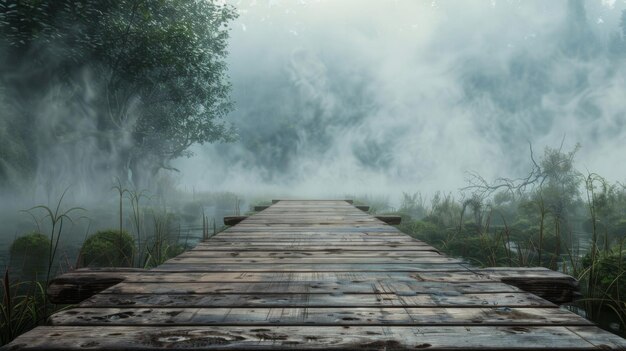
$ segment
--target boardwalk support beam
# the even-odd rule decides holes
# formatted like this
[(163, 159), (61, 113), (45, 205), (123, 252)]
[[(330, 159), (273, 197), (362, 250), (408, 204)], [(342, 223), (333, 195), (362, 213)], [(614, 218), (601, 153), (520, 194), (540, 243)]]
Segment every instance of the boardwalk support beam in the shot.
[(247, 216), (225, 216), (223, 219), (225, 225), (229, 226), (233, 226), (239, 223), (247, 218)]
[(377, 216), (374, 216), (378, 219), (390, 225), (397, 225), (401, 224), (401, 216), (391, 215), (381, 215)]

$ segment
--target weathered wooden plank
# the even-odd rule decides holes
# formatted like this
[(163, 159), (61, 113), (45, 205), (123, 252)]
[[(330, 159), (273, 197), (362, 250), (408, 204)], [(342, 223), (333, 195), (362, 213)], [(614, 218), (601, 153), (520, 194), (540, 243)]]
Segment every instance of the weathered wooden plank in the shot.
[(352, 224), (348, 226), (336, 225), (323, 225), (315, 223), (304, 223), (300, 225), (294, 224), (288, 225), (284, 223), (248, 223), (249, 219), (237, 226), (231, 227), (220, 233), (220, 235), (231, 233), (237, 233), (253, 235), (266, 233), (271, 235), (274, 231), (278, 235), (287, 233), (302, 234), (309, 234), (311, 238), (315, 235), (342, 234), (350, 234), (359, 235), (365, 233), (386, 233), (404, 236), (401, 232), (397, 231), (394, 227), (376, 223), (356, 224)]
[(385, 293), (377, 294), (342, 294), (338, 293), (318, 294), (197, 294), (98, 294), (84, 301), (80, 306), (97, 308), (104, 307), (341, 307), (345, 308), (358, 307), (426, 307), (430, 306), (471, 307), (481, 306), (514, 307), (557, 307), (552, 303), (527, 292), (508, 292), (504, 293), (429, 294), (403, 295)]
[[(286, 232), (302, 232), (317, 233), (331, 232), (336, 233), (342, 232), (346, 233), (353, 232), (367, 232), (371, 233), (380, 232), (393, 232), (394, 227), (382, 224), (378, 226), (370, 225), (350, 225), (352, 226), (310, 224), (296, 225), (283, 224), (271, 225), (258, 225), (250, 226), (241, 223), (235, 227), (238, 232), (266, 232), (269, 230), (277, 232), (275, 233)], [(224, 231), (225, 233), (229, 231)]]
[(142, 308), (126, 307), (124, 308), (76, 308), (54, 314), (50, 319), (51, 325), (127, 325), (180, 325), (191, 326), (214, 325), (238, 325), (245, 326), (256, 325), (267, 326), (278, 325), (295, 326), (318, 325), (347, 325), (428, 326), (434, 324), (445, 326), (459, 325), (470, 326), (480, 325), (485, 326), (511, 325), (538, 326), (549, 324), (554, 326), (561, 325), (569, 326), (592, 325), (592, 323), (577, 315), (567, 311), (551, 308), (514, 308), (508, 307), (478, 308), (454, 308), (450, 307), (422, 308), (391, 307), (381, 308), (364, 307), (344, 308), (231, 308)]
[(201, 265), (165, 263), (152, 270), (155, 272), (257, 272), (276, 272), (280, 271), (289, 272), (335, 272), (364, 271), (373, 271), (390, 272), (394, 271), (407, 272), (462, 270), (464, 267), (458, 264), (438, 263), (386, 264), (309, 264), (305, 265), (291, 264), (235, 264)]
[(255, 237), (272, 240), (273, 238), (290, 237), (313, 239), (320, 237), (331, 237), (335, 236), (350, 237), (378, 237), (384, 240), (392, 240), (395, 238), (409, 238), (417, 241), (417, 240), (398, 232), (393, 232), (385, 230), (371, 231), (360, 231), (352, 229), (343, 231), (337, 229), (315, 232), (311, 232), (310, 228), (300, 228), (303, 230), (285, 230), (277, 231), (274, 233), (268, 232), (267, 227), (262, 229), (246, 231), (241, 229), (247, 228), (242, 225), (239, 225), (231, 228), (237, 228), (237, 231), (224, 231), (211, 238), (213, 240), (222, 237), (238, 236), (243, 237)]
[[(413, 242), (411, 238), (405, 238), (401, 237), (393, 238), (389, 240), (373, 237), (364, 236), (360, 237), (343, 237), (337, 236), (335, 237), (320, 237), (312, 239), (308, 239), (297, 237), (279, 237), (271, 239), (271, 243), (278, 243), (282, 242), (289, 243), (305, 242), (308, 244), (313, 244), (324, 245), (334, 243), (342, 243), (345, 245), (358, 245), (362, 243), (370, 243), (373, 245), (378, 245), (390, 243), (399, 243), (400, 245), (409, 244)], [(214, 239), (213, 242), (225, 242), (223, 243), (233, 242), (254, 243), (257, 241), (262, 241), (264, 238), (255, 238), (228, 236), (223, 236)]]
[(269, 241), (262, 238), (253, 238), (246, 242), (238, 241), (225, 241), (216, 239), (205, 242), (201, 242), (197, 244), (196, 248), (224, 246), (227, 245), (250, 246), (271, 246), (284, 245), (330, 247), (339, 246), (351, 247), (354, 246), (376, 246), (382, 249), (401, 246), (406, 247), (408, 251), (414, 248), (412, 247), (423, 247), (434, 248), (431, 246), (418, 240), (394, 240), (396, 239), (386, 240), (380, 239), (377, 241), (364, 241), (356, 243), (345, 243), (329, 240), (325, 240), (321, 242), (317, 241), (310, 241), (303, 239), (294, 239), (290, 241)]
[(328, 251), (332, 250), (339, 251), (350, 251), (354, 252), (363, 251), (432, 251), (437, 249), (423, 245), (397, 245), (393, 244), (389, 245), (373, 245), (369, 244), (365, 245), (362, 243), (352, 245), (348, 245), (344, 243), (330, 243), (322, 245), (308, 245), (305, 243), (291, 243), (287, 242), (279, 243), (268, 243), (264, 244), (260, 243), (226, 242), (224, 243), (217, 243), (214, 245), (209, 245), (197, 246), (193, 251), (198, 251), (202, 250), (209, 251), (231, 251), (235, 250), (239, 252), (252, 251), (277, 251), (281, 250), (298, 251)]
[(353, 200), (348, 199), (336, 200), (304, 200), (282, 199), (273, 199), (271, 203), (277, 207), (327, 207), (352, 207)]
[(403, 258), (432, 257), (442, 257), (439, 252), (427, 250), (413, 251), (360, 251), (328, 250), (306, 251), (289, 251), (285, 250), (281, 251), (239, 251), (235, 250), (227, 251), (189, 250), (176, 257), (184, 258), (185, 257), (210, 258), (234, 257), (243, 258), (275, 258), (279, 259), (290, 258), (361, 258), (382, 258), (386, 257)]
[(247, 250), (248, 251), (265, 251), (335, 251), (338, 255), (348, 251), (375, 251), (379, 252), (392, 251), (439, 251), (436, 249), (420, 242), (382, 241), (375, 241), (367, 240), (355, 241), (333, 240), (306, 241), (298, 239), (294, 240), (278, 240), (271, 242), (264, 241), (257, 239), (251, 240), (221, 240), (198, 244), (192, 251), (210, 251), (214, 249), (218, 251), (228, 248), (233, 251)]
[(361, 214), (353, 213), (348, 213), (336, 214), (338, 213), (326, 214), (294, 215), (273, 213), (255, 216), (245, 217), (249, 219), (245, 223), (266, 223), (270, 224), (283, 223), (296, 223), (327, 224), (331, 223), (343, 226), (349, 226), (355, 223), (367, 223), (375, 225), (379, 224), (375, 218), (378, 218)]
[(614, 334), (594, 328), (585, 327), (572, 326), (566, 328), (575, 333), (586, 341), (596, 346), (597, 349), (602, 350), (626, 350), (626, 340)]
[(362, 242), (375, 242), (380, 244), (384, 244), (390, 242), (398, 242), (410, 245), (414, 243), (424, 246), (430, 246), (421, 242), (414, 241), (409, 238), (399, 236), (387, 237), (374, 236), (370, 235), (356, 236), (339, 235), (325, 236), (320, 236), (312, 240), (310, 240), (303, 236), (294, 235), (284, 236), (278, 236), (274, 238), (269, 238), (269, 236), (227, 235), (223, 235), (213, 239), (212, 242), (248, 242), (252, 243), (261, 242), (306, 242), (312, 244), (320, 244), (338, 242), (346, 242), (358, 244)]
[(362, 218), (328, 220), (320, 218), (314, 218), (306, 219), (302, 218), (298, 219), (285, 219), (269, 218), (267, 219), (250, 219), (242, 220), (238, 229), (255, 228), (264, 229), (276, 227), (279, 228), (309, 228), (322, 227), (331, 228), (348, 229), (352, 226), (369, 227), (374, 227), (380, 229), (385, 228), (375, 220)]
[(51, 280), (46, 289), (46, 293), (52, 303), (67, 304), (71, 304), (80, 302), (92, 296), (97, 293), (123, 281), (130, 276), (140, 274), (146, 271), (142, 269), (119, 269), (111, 268), (108, 272), (87, 270), (80, 271), (79, 273), (61, 275)]
[(381, 280), (375, 281), (299, 282), (240, 282), (220, 283), (184, 282), (179, 283), (163, 282), (156, 283), (136, 282), (123, 282), (101, 292), (111, 294), (143, 294), (147, 293), (156, 294), (190, 294), (223, 293), (264, 294), (293, 293), (306, 293), (313, 294), (320, 293), (363, 294), (394, 293), (409, 296), (420, 294), (439, 294), (443, 296), (454, 296), (466, 293), (494, 293), (521, 292), (521, 289), (499, 282), (460, 283), (444, 282), (401, 281), (395, 280)]
[(273, 208), (269, 208), (258, 214), (267, 217), (275, 215), (280, 216), (300, 217), (323, 216), (343, 216), (366, 217), (368, 213), (364, 213), (356, 209), (352, 208), (336, 208), (332, 209), (322, 208), (302, 208), (296, 213), (288, 209)]
[(281, 242), (306, 242), (312, 244), (324, 245), (326, 243), (333, 243), (337, 242), (351, 245), (352, 243), (357, 244), (368, 242), (376, 244), (384, 244), (390, 242), (399, 242), (405, 244), (410, 244), (414, 242), (409, 238), (395, 237), (386, 239), (381, 237), (369, 236), (349, 237), (351, 236), (338, 236), (320, 237), (310, 240), (302, 237), (294, 236), (277, 237), (270, 240), (269, 238), (261, 236), (249, 237), (251, 236), (221, 236), (213, 240), (213, 242), (236, 242), (253, 243), (261, 241), (278, 243)]
[[(626, 348), (626, 343), (607, 332), (591, 327), (564, 327), (556, 326), (534, 327), (510, 326), (503, 327), (483, 326), (451, 326), (395, 327), (379, 326), (367, 327), (323, 326), (217, 327), (204, 326), (192, 327), (123, 327), (105, 326), (96, 328), (88, 327), (56, 326), (52, 327), (40, 327), (16, 339), (10, 347), (11, 350), (82, 350), (86, 349), (127, 350), (181, 349), (194, 350), (262, 350), (324, 349), (345, 350), (414, 350), (418, 349), (439, 350), (450, 350), (462, 347), (468, 350), (556, 350), (597, 350), (601, 342), (591, 343), (598, 338), (607, 341), (601, 343), (617, 350)], [(590, 331), (595, 338), (590, 342), (579, 335)]]
[[(353, 245), (361, 246), (366, 245), (372, 245), (384, 247), (389, 245), (420, 246), (432, 248), (433, 247), (422, 242), (399, 237), (383, 238), (372, 236), (366, 236), (356, 237), (360, 242), (345, 243), (351, 237), (343, 237), (339, 236), (331, 237), (320, 237), (314, 240), (308, 240), (304, 237), (290, 236), (279, 237), (269, 240), (264, 236), (253, 237), (237, 236), (222, 236), (207, 242), (198, 243), (197, 247), (216, 246), (232, 243), (242, 243), (249, 246), (258, 245), (265, 245), (263, 246), (294, 244), (314, 246)], [(227, 240), (230, 238), (238, 240)]]
[(345, 216), (351, 218), (363, 218), (369, 219), (374, 218), (366, 213), (354, 208), (300, 208), (297, 213), (287, 208), (269, 208), (257, 217), (255, 213), (255, 219), (262, 218), (302, 218), (323, 217), (338, 217)]
[(298, 257), (294, 258), (274, 257), (259, 257), (255, 258), (235, 257), (187, 257), (176, 257), (167, 261), (168, 264), (275, 264), (273, 263), (305, 265), (314, 264), (402, 264), (425, 263), (439, 264), (442, 263), (462, 263), (463, 261), (443, 256), (405, 257), (358, 257), (354, 258), (346, 257)]
[[(397, 272), (386, 273), (380, 272), (357, 272), (301, 273), (296, 272), (288, 273), (279, 272), (235, 273), (160, 273), (137, 269), (133, 270), (125, 269), (82, 269), (62, 275), (52, 280), (47, 292), (53, 303), (77, 303), (125, 279), (127, 283), (224, 283), (235, 282), (256, 283), (265, 282), (282, 292), (281, 284), (297, 290), (285, 290), (290, 292), (306, 289), (304, 283), (310, 284), (315, 283), (317, 293), (320, 292), (320, 284), (326, 283), (325, 287), (331, 292), (336, 292), (327, 283), (344, 286), (348, 284), (383, 284), (389, 281), (413, 283), (417, 281), (458, 283), (469, 282), (494, 282), (499, 280), (492, 275), (473, 273), (468, 271), (462, 272), (411, 273)], [(520, 276), (537, 277), (545, 277), (546, 281), (545, 286), (541, 285), (520, 288), (526, 291), (530, 291), (554, 303), (563, 303), (563, 288), (559, 284), (560, 279), (573, 279), (563, 274), (545, 269), (541, 270), (532, 269), (526, 271), (518, 269)], [(508, 272), (498, 268), (498, 273), (508, 276)], [(255, 291), (263, 291), (258, 286)], [(556, 287), (548, 286), (556, 283)], [(491, 272), (490, 268), (484, 271)], [(225, 284), (220, 284), (221, 289)]]
[(500, 268), (487, 268), (480, 271), (492, 278), (520, 288), (523, 290), (531, 292), (550, 301), (561, 304), (571, 302), (580, 296), (579, 289), (579, 284), (577, 280), (570, 276), (559, 272), (552, 271), (542, 267), (537, 267), (531, 270), (521, 271), (517, 273), (513, 270), (508, 270)]
[[(335, 237), (350, 238), (363, 238), (361, 237), (378, 238), (381, 240), (393, 240), (396, 238), (409, 238), (408, 236), (395, 232), (366, 232), (348, 231), (344, 232), (338, 231), (329, 231), (316, 233), (312, 233), (307, 231), (285, 231), (274, 233), (263, 231), (226, 231), (219, 233), (212, 237), (212, 240), (218, 239), (222, 237), (243, 237), (255, 238), (272, 241), (275, 238), (289, 238), (312, 239), (320, 237), (329, 238)], [(420, 242), (419, 240), (411, 238), (416, 241)]]
[[(357, 282), (385, 280), (412, 281), (457, 282), (483, 282), (487, 281), (498, 282), (498, 278), (488, 274), (482, 274), (481, 271), (490, 271), (489, 268), (470, 271), (466, 269), (456, 271), (436, 272), (367, 272), (361, 271), (339, 272), (220, 272), (194, 273), (168, 273), (137, 269), (133, 271), (118, 272), (116, 268), (92, 268), (88, 269), (80, 269), (61, 275), (68, 280), (83, 280), (100, 273), (111, 274), (117, 274), (128, 282), (161, 282), (165, 281), (176, 282), (299, 282), (334, 282), (338, 281), (347, 282)], [(533, 270), (511, 268), (512, 273), (517, 271), (520, 276), (534, 277), (543, 272)], [(558, 279), (564, 275), (548, 270), (548, 278), (554, 275), (554, 279)]]
[(302, 282), (341, 282), (345, 283), (374, 282), (381, 280), (447, 282), (457, 283), (470, 282), (498, 282), (484, 275), (464, 270), (463, 271), (411, 272), (364, 272), (360, 271), (338, 272), (199, 272), (172, 273), (147, 271), (143, 274), (127, 277), (126, 282), (197, 282), (217, 282), (221, 283), (228, 282), (271, 282), (275, 283)]

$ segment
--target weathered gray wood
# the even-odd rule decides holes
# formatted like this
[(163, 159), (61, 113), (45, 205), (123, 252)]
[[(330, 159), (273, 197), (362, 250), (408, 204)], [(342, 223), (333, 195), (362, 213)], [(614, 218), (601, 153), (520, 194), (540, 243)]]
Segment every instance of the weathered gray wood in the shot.
[(309, 244), (302, 242), (287, 242), (265, 243), (227, 242), (215, 242), (208, 245), (198, 245), (194, 250), (217, 251), (231, 251), (235, 250), (240, 252), (245, 251), (276, 251), (280, 250), (299, 251), (354, 251), (426, 251), (437, 251), (432, 247), (420, 244), (411, 243), (410, 245), (390, 244), (383, 244), (371, 242), (359, 243), (358, 245), (339, 242), (331, 242), (325, 243)]
[(338, 308), (240, 308), (160, 308), (154, 309), (125, 307), (123, 308), (77, 308), (57, 313), (50, 318), (50, 324), (55, 325), (160, 325), (164, 326), (171, 325), (199, 326), (206, 325), (250, 325), (269, 326), (280, 325), (295, 326), (318, 325), (347, 325), (426, 326), (437, 324), (448, 326), (455, 325), (476, 326), (521, 325), (525, 326), (558, 325), (575, 326), (592, 324), (586, 319), (564, 310), (540, 308), (481, 307), (471, 308), (432, 307), (416, 308), (396, 307), (374, 308), (370, 307)]
[(460, 270), (464, 268), (463, 266), (458, 264), (438, 263), (385, 264), (309, 264), (305, 265), (291, 264), (219, 264), (215, 265), (191, 264), (186, 264), (182, 265), (173, 263), (165, 263), (152, 270), (158, 272), (276, 272), (280, 271), (287, 272), (346, 272), (355, 271), (390, 272), (394, 271), (401, 272), (441, 271)]
[[(114, 274), (122, 279), (134, 282), (160, 282), (164, 281), (175, 282), (289, 282), (307, 281), (305, 282), (352, 281), (361, 282), (365, 281), (374, 282), (379, 280), (414, 281), (463, 282), (481, 282), (488, 281), (495, 282), (500, 281), (499, 277), (493, 274), (492, 268), (477, 269), (470, 271), (464, 268), (443, 272), (421, 272), (417, 273), (403, 272), (371, 272), (361, 271), (339, 272), (248, 272), (240, 273), (218, 272), (196, 273), (166, 273), (140, 269), (99, 268), (78, 269), (59, 276), (69, 281), (78, 280), (87, 280), (100, 274)], [(537, 270), (532, 268), (509, 268), (505, 271), (501, 266), (498, 270), (499, 274), (516, 274), (520, 276), (530, 278), (545, 277), (551, 279), (572, 278), (564, 274), (546, 269)]]
[(470, 293), (460, 294), (448, 294), (442, 293), (413, 295), (409, 294), (382, 293), (370, 294), (315, 293), (289, 294), (284, 293), (274, 294), (227, 294), (219, 293), (197, 294), (155, 294), (151, 293), (143, 294), (112, 294), (104, 293), (95, 295), (82, 303), (81, 306), (88, 307), (219, 307), (360, 307), (384, 307), (388, 306), (405, 307), (483, 307), (487, 306), (506, 307), (557, 307), (552, 303), (527, 292), (508, 292), (504, 293), (493, 292), (474, 294)]
[(254, 258), (238, 257), (219, 257), (215, 258), (209, 257), (190, 257), (176, 257), (167, 261), (167, 263), (174, 264), (272, 264), (295, 264), (299, 265), (324, 264), (397, 264), (430, 263), (434, 264), (447, 263), (464, 263), (460, 260), (443, 256), (407, 257), (358, 257), (354, 258), (348, 257), (298, 257), (294, 258), (268, 257), (258, 257)]
[(392, 293), (408, 296), (419, 294), (438, 294), (442, 296), (454, 296), (466, 293), (492, 293), (523, 292), (520, 289), (500, 282), (458, 283), (384, 280), (359, 282), (355, 281), (321, 282), (235, 282), (227, 283), (223, 282), (218, 284), (195, 282), (174, 283), (164, 282), (154, 283), (138, 282), (122, 282), (102, 292), (112, 294), (133, 294), (140, 293), (163, 294), (188, 294), (221, 293), (266, 294), (295, 293), (305, 293), (314, 294), (318, 293), (365, 294)]
[[(305, 238), (292, 236), (286, 236), (284, 237), (279, 237), (272, 239), (273, 243), (287, 242), (288, 243), (295, 243), (305, 241), (310, 244), (342, 243), (345, 245), (358, 245), (362, 243), (369, 243), (372, 245), (379, 245), (389, 243), (397, 243), (401, 245), (414, 242), (410, 238), (396, 237), (387, 240), (384, 238), (371, 236), (351, 237), (343, 237), (339, 236), (331, 237), (319, 237), (307, 240)], [(252, 239), (248, 237), (236, 236), (228, 236), (224, 235), (214, 239), (215, 242), (237, 242), (250, 243), (254, 244), (258, 241), (263, 240), (263, 237)]]
[(131, 275), (139, 274), (146, 271), (142, 269), (111, 269), (108, 271), (103, 271), (87, 269), (82, 269), (73, 274), (67, 274), (61, 275), (51, 280), (45, 292), (49, 298), (50, 302), (60, 304), (72, 304), (80, 302), (112, 286), (121, 282)]
[[(560, 281), (571, 282), (572, 277), (546, 269), (510, 268), (506, 270), (502, 268), (494, 269), (482, 269), (474, 273), (465, 271), (457, 272), (427, 272), (417, 273), (395, 272), (390, 273), (370, 272), (284, 273), (183, 273), (160, 273), (136, 269), (99, 268), (100, 269), (82, 269), (64, 274), (52, 280), (48, 288), (48, 294), (52, 302), (64, 304), (77, 303), (109, 287), (124, 281), (128, 283), (144, 283), (147, 290), (152, 289), (148, 283), (186, 283), (176, 288), (188, 292), (186, 285), (204, 283), (221, 283), (212, 289), (203, 291), (216, 293), (230, 291), (265, 293), (283, 292), (300, 293), (308, 291), (318, 293), (328, 292), (335, 293), (366, 292), (360, 289), (378, 286), (377, 291), (387, 290), (390, 282), (398, 284), (424, 284), (416, 282), (445, 282), (453, 285), (466, 282), (492, 282), (489, 286), (483, 285), (473, 288), (486, 292), (493, 291), (492, 287), (494, 282), (501, 281), (500, 277), (508, 278), (515, 274), (522, 280), (545, 280), (545, 284), (520, 286), (521, 290), (532, 292), (552, 302), (563, 303), (563, 289), (558, 285), (551, 290), (546, 286)], [(249, 286), (228, 286), (232, 282), (247, 283)], [(569, 287), (569, 291), (573, 291), (577, 284)], [(270, 288), (266, 286), (254, 283), (266, 283)], [(436, 290), (440, 286), (430, 285)], [(124, 284), (117, 287), (123, 288)], [(159, 284), (159, 289), (164, 286)], [(381, 284), (386, 284), (383, 289)]]
[(366, 272), (360, 271), (338, 272), (198, 272), (172, 273), (148, 271), (144, 274), (136, 275), (127, 278), (126, 282), (144, 283), (155, 282), (177, 282), (186, 283), (193, 282), (198, 283), (202, 282), (211, 283), (246, 282), (250, 283), (257, 282), (278, 283), (301, 282), (333, 282), (354, 283), (365, 282), (374, 283), (381, 280), (408, 281), (413, 282), (417, 281), (458, 283), (471, 282), (497, 282), (497, 281), (479, 273), (462, 270), (463, 271), (427, 272)]
[(280, 202), (290, 205), (303, 206), (312, 207), (323, 206), (325, 207), (330, 205), (333, 206), (342, 206), (347, 207), (353, 203), (353, 200), (349, 199), (339, 200), (301, 200), (279, 199), (273, 199), (272, 202), (273, 204), (277, 204)]
[(436, 257), (442, 257), (439, 252), (427, 250), (411, 251), (359, 251), (337, 250), (299, 251), (289, 251), (285, 250), (279, 251), (239, 251), (235, 250), (227, 251), (190, 250), (176, 257), (214, 258), (231, 257), (244, 258), (273, 258), (277, 259), (296, 258), (368, 258), (383, 258), (387, 257), (400, 258), (413, 258)]
[(568, 330), (574, 332), (586, 341), (596, 346), (597, 349), (604, 350), (626, 350), (626, 340), (614, 334), (608, 332), (602, 331), (597, 328), (581, 327), (576, 326), (567, 327)]
[(568, 275), (550, 270), (542, 267), (535, 267), (534, 269), (524, 271), (521, 269), (517, 271), (509, 269), (503, 269), (506, 267), (500, 267), (496, 268), (486, 268), (479, 271), (493, 279), (518, 287), (524, 291), (528, 291), (555, 303), (560, 304), (568, 303), (573, 301), (580, 296), (579, 289), (579, 284), (577, 280)]
[[(245, 327), (223, 326), (173, 327), (119, 327), (109, 326), (93, 327), (52, 326), (38, 328), (18, 338), (6, 349), (15, 350), (82, 350), (86, 349), (115, 350), (146, 350), (169, 349), (204, 350), (283, 350), (306, 349), (363, 350), (455, 350), (463, 348), (469, 350), (518, 350), (582, 350), (589, 351), (603, 349), (625, 350), (626, 344), (623, 339), (594, 327), (571, 327), (549, 326), (531, 327), (513, 326), (499, 327), (471, 326), (431, 326), (419, 327), (355, 326), (351, 327), (339, 326), (273, 326), (263, 327), (253, 326)], [(579, 336), (590, 334), (585, 338)]]
[[(355, 232), (363, 233), (388, 232), (393, 232), (394, 227), (384, 224), (376, 225), (376, 223), (360, 223), (356, 224), (346, 223), (348, 226), (339, 223), (335, 224), (318, 224), (314, 223), (306, 224), (296, 224), (282, 223), (272, 224), (268, 223), (264, 224), (250, 224), (240, 223), (236, 228), (237, 231), (242, 232), (249, 232), (253, 233), (258, 232), (266, 232), (271, 231), (279, 234), (282, 232), (306, 232), (314, 234), (333, 232), (342, 232), (346, 233)], [(396, 233), (400, 233), (398, 230)], [(224, 231), (225, 233), (229, 231)]]

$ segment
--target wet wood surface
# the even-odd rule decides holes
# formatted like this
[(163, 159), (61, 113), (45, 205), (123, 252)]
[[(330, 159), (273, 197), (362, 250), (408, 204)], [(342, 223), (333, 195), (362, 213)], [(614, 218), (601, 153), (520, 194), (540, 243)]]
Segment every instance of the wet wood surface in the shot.
[(51, 317), (49, 323), (21, 336), (2, 350), (152, 350), (165, 349), (214, 350), (302, 350), (306, 349), (381, 350), (625, 350), (626, 341), (594, 326), (585, 319), (525, 290), (535, 287), (552, 295), (576, 287), (575, 279), (541, 268), (477, 269), (460, 260), (444, 256), (427, 244), (412, 238), (345, 201), (303, 201), (281, 200), (177, 257), (150, 271), (86, 270), (69, 273), (59, 280), (58, 291), (76, 281), (87, 281), (103, 273), (108, 280), (117, 273), (122, 277), (121, 282)]

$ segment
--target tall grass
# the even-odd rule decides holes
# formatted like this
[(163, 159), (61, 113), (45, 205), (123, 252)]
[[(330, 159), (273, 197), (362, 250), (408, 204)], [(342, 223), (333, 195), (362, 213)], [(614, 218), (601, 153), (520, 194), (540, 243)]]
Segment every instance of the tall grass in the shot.
[(43, 323), (47, 317), (46, 312), (46, 298), (44, 285), (39, 282), (27, 282), (11, 281), (8, 268), (2, 280), (2, 304), (0, 304), (0, 346), (6, 344), (21, 334)]
[(142, 261), (144, 253), (144, 244), (142, 241), (144, 229), (144, 215), (141, 207), (140, 202), (142, 198), (147, 197), (146, 192), (147, 191), (127, 190), (128, 198), (130, 202), (131, 206), (131, 222), (136, 234), (137, 258), (133, 257), (131, 261), (136, 263)]
[[(54, 209), (44, 205), (39, 205), (31, 208), (26, 211), (31, 213), (36, 210), (42, 210), (45, 214), (42, 220), (47, 220), (48, 222), (50, 236), (49, 238), (50, 242), (47, 269), (44, 283), (44, 287), (47, 287), (50, 281), (52, 270), (53, 269), (56, 257), (59, 248), (60, 240), (64, 233), (64, 225), (66, 222), (75, 223), (70, 214), (75, 211), (84, 211), (84, 209), (79, 207), (74, 207), (63, 211), (61, 206), (64, 198), (69, 188), (66, 188), (60, 197)], [(43, 304), (44, 318), (47, 318), (47, 303), (46, 296), (44, 293), (44, 302)]]

